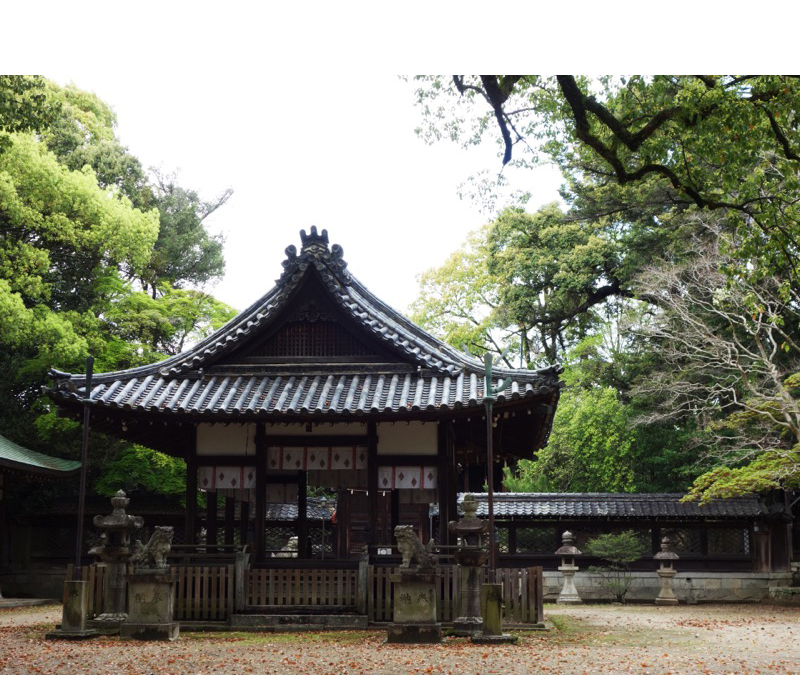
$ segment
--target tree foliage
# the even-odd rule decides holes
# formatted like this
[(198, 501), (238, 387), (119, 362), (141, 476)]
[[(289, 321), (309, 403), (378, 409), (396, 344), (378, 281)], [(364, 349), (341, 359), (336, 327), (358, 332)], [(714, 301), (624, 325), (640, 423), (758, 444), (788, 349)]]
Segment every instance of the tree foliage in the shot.
[(607, 566), (597, 567), (589, 567), (590, 571), (600, 573), (603, 578), (605, 587), (610, 591), (617, 602), (624, 602), (632, 581), (629, 565), (643, 556), (647, 550), (647, 546), (634, 531), (629, 530), (621, 532), (599, 535), (586, 543), (584, 553), (598, 557), (607, 562)]
[[(40, 390), (50, 366), (71, 371), (82, 371), (86, 355), (93, 354), (97, 371), (134, 367), (177, 353), (232, 318), (234, 311), (198, 287), (219, 276), (224, 268), (221, 238), (208, 233), (203, 219), (226, 202), (230, 191), (214, 202), (205, 202), (193, 191), (178, 186), (175, 180), (149, 175), (116, 137), (116, 118), (111, 108), (96, 96), (71, 86), (62, 88), (41, 78), (0, 76), (0, 381), (0, 427), (5, 435), (37, 450), (77, 458), (80, 441), (79, 425), (57, 418)], [(145, 489), (176, 490), (175, 479), (183, 480), (179, 465), (139, 448), (93, 434), (90, 445), (90, 478), (112, 493), (112, 483), (126, 478)], [(144, 479), (155, 465), (164, 473), (164, 485)]]

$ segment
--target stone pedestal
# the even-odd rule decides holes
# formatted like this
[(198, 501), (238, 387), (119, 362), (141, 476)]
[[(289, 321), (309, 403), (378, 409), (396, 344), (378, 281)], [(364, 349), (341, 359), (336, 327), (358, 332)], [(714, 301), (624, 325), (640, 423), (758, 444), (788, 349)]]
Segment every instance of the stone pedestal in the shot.
[(481, 586), (481, 598), (483, 610), (483, 630), (481, 634), (472, 636), (472, 642), (480, 644), (513, 644), (517, 642), (517, 637), (502, 633), (502, 583), (488, 583)]
[(139, 569), (128, 575), (128, 618), (120, 625), (120, 637), (124, 639), (151, 640), (175, 640), (179, 635), (179, 623), (173, 620), (175, 579), (168, 569), (157, 569)]
[(454, 620), (452, 634), (458, 636), (472, 636), (483, 632), (483, 618), (481, 608), (482, 567), (474, 566), (460, 565), (461, 582), (460, 597), (460, 615)]
[(435, 644), (441, 642), (441, 624), (437, 622), (437, 571), (420, 571), (410, 568), (390, 576), (390, 580), (394, 583), (393, 602), (393, 624), (388, 628), (387, 642), (397, 644)]
[(562, 573), (564, 580), (563, 586), (557, 600), (557, 604), (581, 604), (582, 601), (574, 584), (574, 576), (579, 568), (574, 565), (562, 565), (557, 568)]
[(62, 623), (60, 629), (46, 633), (46, 639), (71, 639), (78, 640), (99, 636), (98, 631), (87, 627), (88, 605), (88, 582), (66, 580), (64, 584)]
[(655, 600), (655, 604), (660, 605), (678, 605), (678, 600), (674, 593), (673, 586), (673, 580), (678, 571), (670, 568), (662, 568), (657, 571), (660, 581), (660, 590), (659, 594)]

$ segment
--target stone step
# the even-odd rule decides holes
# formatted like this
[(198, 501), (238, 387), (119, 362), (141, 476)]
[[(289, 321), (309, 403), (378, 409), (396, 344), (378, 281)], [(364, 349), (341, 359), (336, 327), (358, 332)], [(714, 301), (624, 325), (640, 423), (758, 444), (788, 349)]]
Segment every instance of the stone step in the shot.
[(278, 615), (313, 615), (317, 616), (324, 615), (356, 615), (355, 608), (351, 605), (281, 605), (247, 605), (240, 612), (241, 614)]
[(368, 628), (368, 616), (351, 613), (334, 615), (320, 614), (313, 615), (305, 613), (297, 614), (279, 614), (275, 613), (263, 614), (250, 613), (244, 614), (231, 615), (230, 625), (233, 630), (260, 630), (276, 632), (330, 630), (341, 630), (346, 629), (359, 630)]

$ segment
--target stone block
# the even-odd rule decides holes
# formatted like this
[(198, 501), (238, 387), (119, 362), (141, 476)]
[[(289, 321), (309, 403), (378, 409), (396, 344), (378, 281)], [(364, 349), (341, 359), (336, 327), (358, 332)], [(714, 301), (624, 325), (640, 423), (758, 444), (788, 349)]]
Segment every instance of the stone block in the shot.
[(172, 641), (179, 637), (179, 622), (157, 623), (137, 623), (126, 621), (120, 625), (120, 637), (123, 639), (130, 639), (147, 641), (150, 640), (165, 640)]
[(441, 642), (441, 624), (408, 624), (393, 624), (388, 627), (387, 638), (387, 643), (394, 644), (437, 644)]
[(394, 584), (393, 603), (393, 619), (395, 624), (416, 624), (435, 623), (437, 618), (436, 588), (433, 582), (426, 580), (413, 580), (409, 578)]

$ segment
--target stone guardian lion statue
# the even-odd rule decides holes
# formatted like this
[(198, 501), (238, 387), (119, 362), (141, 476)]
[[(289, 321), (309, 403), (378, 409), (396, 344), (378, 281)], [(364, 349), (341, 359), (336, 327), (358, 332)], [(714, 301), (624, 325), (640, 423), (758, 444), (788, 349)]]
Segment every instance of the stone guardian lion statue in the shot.
[(167, 557), (170, 551), (173, 535), (173, 527), (169, 526), (156, 526), (154, 531), (150, 539), (146, 545), (142, 545), (141, 541), (136, 541), (134, 554), (131, 556), (130, 563), (140, 567), (151, 568), (168, 568)]
[(399, 525), (394, 528), (394, 533), (398, 543), (398, 549), (402, 556), (401, 568), (410, 568), (414, 562), (414, 567), (425, 569), (432, 569), (438, 565), (438, 559), (433, 552), (436, 543), (434, 539), (429, 540), (428, 544), (423, 546), (415, 532), (414, 527), (410, 525)]

